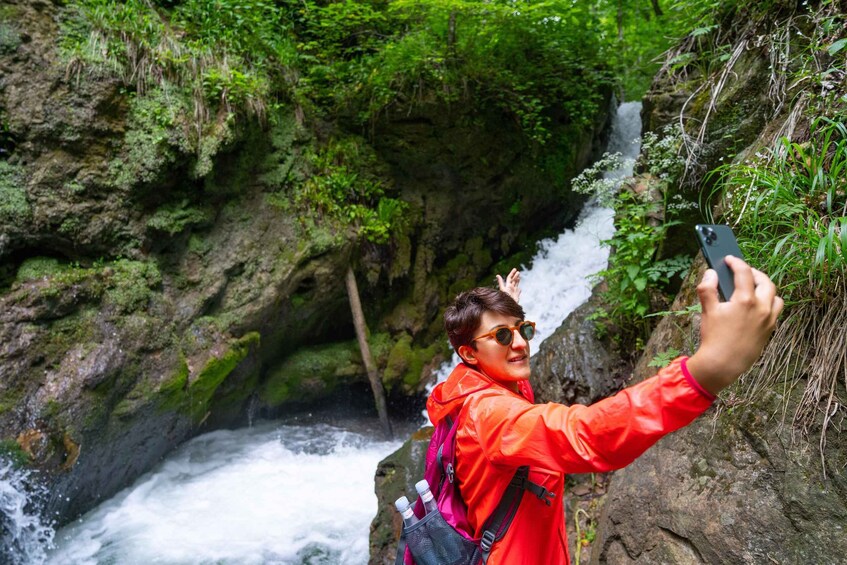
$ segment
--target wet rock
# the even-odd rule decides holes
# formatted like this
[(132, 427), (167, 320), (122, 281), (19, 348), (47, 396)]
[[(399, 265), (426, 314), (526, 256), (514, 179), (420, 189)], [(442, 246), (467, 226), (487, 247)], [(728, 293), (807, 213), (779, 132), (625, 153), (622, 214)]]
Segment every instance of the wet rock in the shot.
[(616, 392), (629, 377), (628, 366), (617, 350), (609, 334), (600, 338), (591, 316), (601, 304), (599, 289), (595, 289), (590, 300), (578, 308), (565, 319), (556, 331), (541, 344), (538, 351), (531, 359), (531, 383), (536, 393), (536, 402), (556, 402), (566, 404), (591, 404)]
[[(628, 467), (614, 474), (598, 529), (591, 563), (814, 563), (840, 563), (847, 550), (847, 536), (843, 536), (847, 518), (847, 478), (844, 468), (847, 439), (843, 434), (831, 433), (823, 451), (794, 435), (791, 426), (779, 420), (783, 409), (792, 414), (802, 393), (796, 390), (771, 391), (751, 405), (732, 407), (733, 391), (725, 391), (711, 410), (690, 425), (660, 441)], [(699, 313), (667, 316), (658, 325), (633, 373), (636, 382), (654, 374), (656, 369), (648, 366), (651, 360), (671, 348), (688, 355), (695, 350), (699, 331)], [(699, 259), (671, 308), (680, 312), (696, 301), (695, 285), (706, 266)]]
[(393, 565), (395, 561), (397, 543), (401, 534), (402, 520), (394, 505), (394, 501), (401, 496), (407, 496), (410, 500), (414, 500), (416, 491), (414, 486), (424, 475), (426, 453), (434, 428), (424, 427), (416, 432), (395, 452), (381, 461), (378, 466), (375, 477), (375, 490), (378, 500), (378, 510), (370, 528), (370, 565)]

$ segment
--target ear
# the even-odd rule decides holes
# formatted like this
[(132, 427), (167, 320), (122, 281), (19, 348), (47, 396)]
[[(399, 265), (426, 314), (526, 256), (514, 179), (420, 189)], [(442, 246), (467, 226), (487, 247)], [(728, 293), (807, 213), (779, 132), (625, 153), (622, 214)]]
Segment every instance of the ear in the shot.
[(463, 345), (459, 347), (457, 352), (464, 362), (470, 365), (475, 365), (478, 361), (476, 357), (476, 350), (468, 345)]

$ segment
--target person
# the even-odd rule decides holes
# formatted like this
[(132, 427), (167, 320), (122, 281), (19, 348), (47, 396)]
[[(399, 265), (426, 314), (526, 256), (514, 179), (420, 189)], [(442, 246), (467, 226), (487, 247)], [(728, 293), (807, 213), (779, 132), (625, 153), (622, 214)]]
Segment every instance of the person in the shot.
[(485, 520), (492, 513), (519, 465), (530, 467), (529, 480), (546, 490), (547, 496), (524, 495), (506, 535), (493, 546), (487, 564), (569, 564), (569, 558), (562, 497), (566, 473), (608, 472), (628, 465), (663, 436), (688, 424), (710, 407), (718, 392), (732, 383), (757, 360), (772, 333), (783, 303), (769, 277), (734, 256), (725, 259), (733, 272), (736, 289), (729, 302), (719, 302), (716, 272), (707, 270), (696, 290), (702, 307), (700, 348), (690, 357), (679, 357), (655, 376), (591, 405), (536, 404), (530, 383), (530, 341), (534, 334), (534, 324), (526, 319), (519, 303), (519, 275), (515, 269), (504, 279), (498, 276), (499, 289), (478, 288), (459, 294), (445, 312), (445, 327), (452, 345), (462, 360), (447, 379), (435, 388), (427, 402), (427, 410), (434, 425), (447, 416), (458, 417), (455, 476), (467, 507), (470, 528), (477, 537)]

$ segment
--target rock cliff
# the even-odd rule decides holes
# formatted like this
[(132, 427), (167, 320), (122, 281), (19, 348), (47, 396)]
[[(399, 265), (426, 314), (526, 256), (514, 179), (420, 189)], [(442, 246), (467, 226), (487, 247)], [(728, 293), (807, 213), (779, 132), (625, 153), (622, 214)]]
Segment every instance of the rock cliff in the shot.
[[(365, 137), (360, 127), (310, 115), (294, 103), (278, 104), (263, 120), (241, 116), (211, 124), (216, 133), (190, 147), (167, 92), (153, 88), (143, 94), (104, 69), (85, 66), (62, 55), (58, 38), (66, 7), (61, 1), (6, 1), (0, 14), (0, 447), (41, 470), (52, 494), (45, 510), (61, 524), (126, 485), (175, 446), (203, 430), (246, 422), (248, 409), (270, 416), (329, 396), (334, 389), (366, 383), (355, 342), (343, 275), (352, 263), (359, 277), (374, 349), (387, 387), (399, 404), (420, 391), (426, 364), (443, 352), (438, 309), (453, 288), (491, 278), (499, 260), (526, 256), (536, 239), (573, 221), (581, 200), (570, 193), (566, 182), (601, 146), (609, 114), (604, 108), (588, 128), (553, 122), (556, 141), (543, 147), (530, 141), (509, 116), (470, 104), (449, 108), (432, 103), (380, 120)], [(407, 202), (406, 222), (387, 245), (361, 241), (350, 227), (324, 218), (319, 211), (295, 206), (290, 190), (316, 174), (308, 158), (332, 140), (343, 140), (392, 196)]]

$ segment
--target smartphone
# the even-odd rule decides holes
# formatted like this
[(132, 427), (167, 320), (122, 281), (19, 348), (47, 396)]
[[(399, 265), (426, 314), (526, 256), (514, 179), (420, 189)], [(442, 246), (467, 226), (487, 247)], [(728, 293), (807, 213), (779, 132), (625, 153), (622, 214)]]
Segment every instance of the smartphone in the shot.
[(727, 255), (731, 255), (743, 259), (743, 256), (739, 248), (734, 234), (729, 226), (723, 225), (711, 225), (697, 224), (695, 228), (701, 250), (710, 268), (714, 269), (718, 276), (718, 288), (721, 300), (728, 301), (734, 291), (734, 278), (733, 273), (724, 260)]

